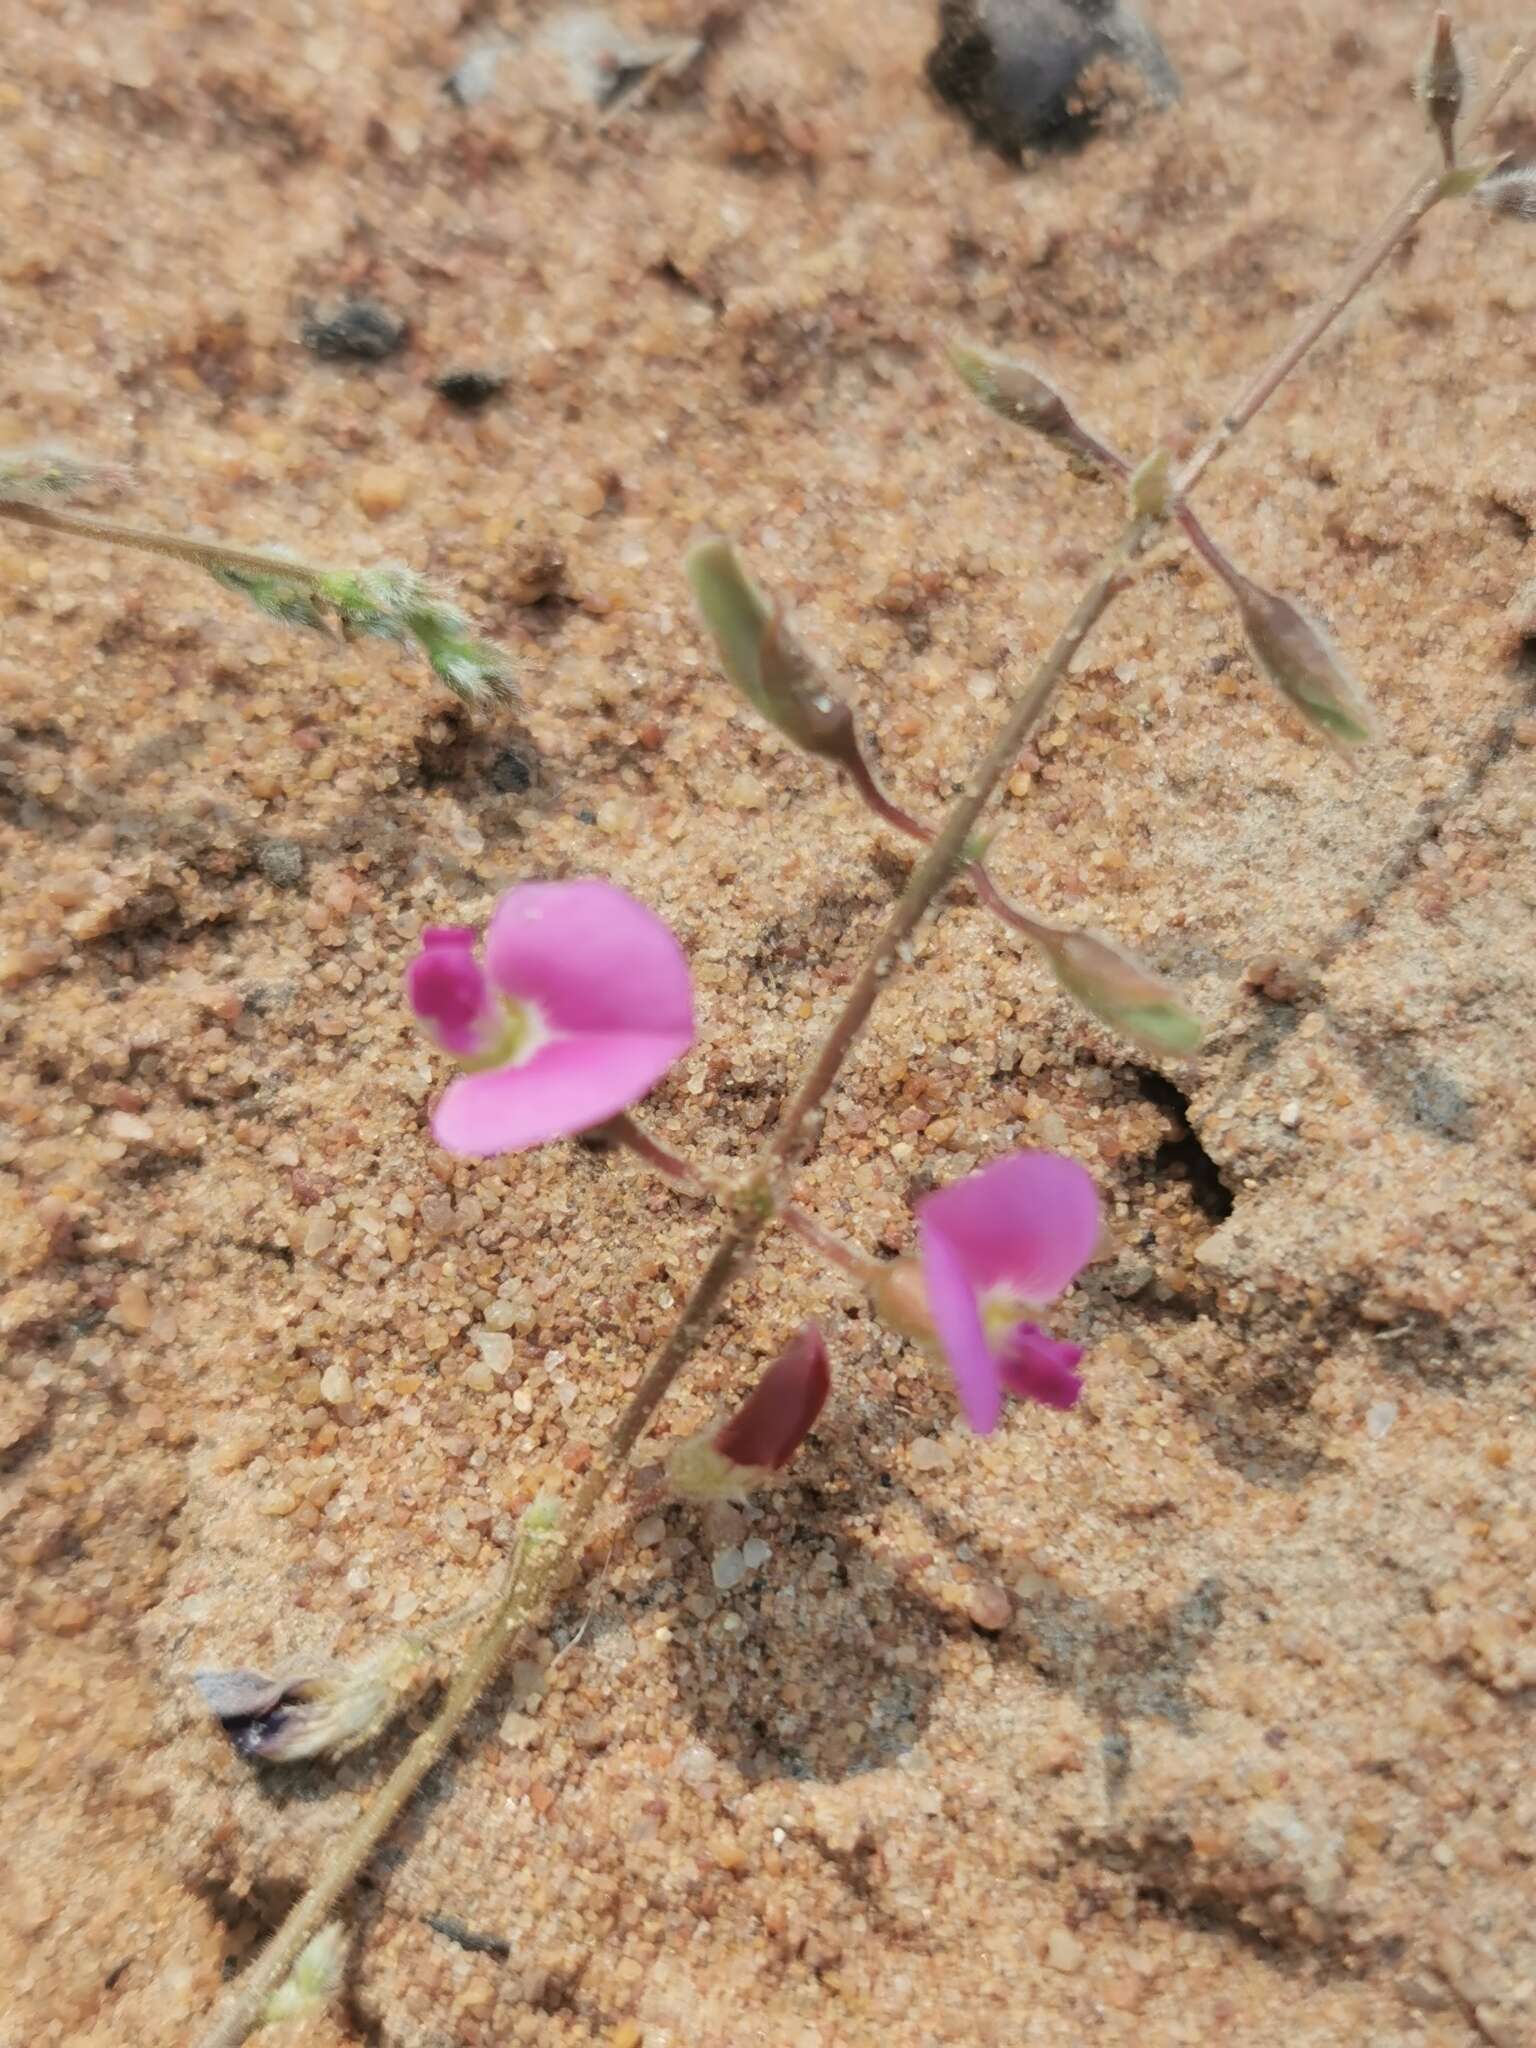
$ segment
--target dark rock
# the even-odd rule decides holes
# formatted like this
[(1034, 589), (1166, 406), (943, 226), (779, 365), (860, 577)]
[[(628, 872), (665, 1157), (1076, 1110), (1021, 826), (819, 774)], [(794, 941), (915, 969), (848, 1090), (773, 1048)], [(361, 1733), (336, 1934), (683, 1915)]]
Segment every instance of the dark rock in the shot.
[(404, 318), (371, 300), (350, 300), (304, 320), (301, 333), (304, 346), (318, 356), (330, 360), (380, 361), (397, 352), (409, 338), (409, 324)]
[(1179, 80), (1159, 39), (1147, 24), (1119, 0), (939, 0), (939, 40), (926, 61), (929, 80), (938, 96), (964, 116), (978, 139), (1012, 158), (1026, 148), (1081, 142), (1118, 98), (1167, 103), (1179, 96)]
[(287, 888), (297, 887), (305, 872), (305, 855), (301, 846), (293, 840), (281, 838), (263, 840), (257, 851), (257, 864), (264, 877), (276, 887)]
[(477, 410), (503, 391), (508, 381), (505, 376), (476, 370), (459, 370), (446, 373), (433, 380), (434, 389), (447, 401), (466, 410)]
[(507, 748), (496, 755), (488, 770), (488, 779), (493, 789), (501, 793), (523, 793), (531, 787), (535, 769), (526, 754), (515, 748)]

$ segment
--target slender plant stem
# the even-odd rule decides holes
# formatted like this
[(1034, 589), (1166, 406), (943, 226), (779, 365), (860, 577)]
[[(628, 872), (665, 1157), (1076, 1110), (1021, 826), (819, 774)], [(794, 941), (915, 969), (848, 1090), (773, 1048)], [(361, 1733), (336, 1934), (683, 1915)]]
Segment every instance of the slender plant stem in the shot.
[(1181, 505), (1176, 509), (1175, 516), (1195, 549), (1217, 577), (1230, 586), (1233, 579), (1233, 566), (1223, 549), (1215, 542), (1208, 529), (1188, 505)]
[(654, 1171), (674, 1184), (697, 1193), (714, 1192), (711, 1182), (683, 1156), (665, 1145), (630, 1113), (625, 1112), (614, 1117), (601, 1127), (602, 1135), (623, 1146)]
[[(681, 1156), (662, 1144), (633, 1114), (626, 1111), (602, 1126), (604, 1135), (629, 1149), (639, 1160), (674, 1185), (694, 1194), (711, 1194), (728, 1204), (734, 1194), (707, 1178)], [(827, 1263), (865, 1286), (880, 1270), (880, 1263), (821, 1224), (815, 1217), (795, 1203), (781, 1204), (777, 1219), (815, 1250)]]
[(779, 1208), (778, 1219), (833, 1268), (850, 1277), (865, 1291), (883, 1270), (882, 1263), (827, 1228), (813, 1215), (796, 1203), (785, 1203)]
[[(535, 1545), (523, 1544), (491, 1620), (471, 1647), (438, 1712), (326, 1859), (319, 1876), (236, 1986), (199, 2048), (238, 2048), (308, 1941), (318, 1932), (496, 1675), (508, 1645), (538, 1615), (580, 1553), (591, 1516), (698, 1345), (769, 1223), (782, 1210), (789, 1177), (815, 1144), (830, 1089), (908, 941), (961, 865), (972, 829), (1091, 631), (1125, 585), (1126, 571), (1153, 528), (1150, 518), (1133, 517), (1100, 561), (1082, 598), (919, 862), (820, 1048), (808, 1063), (752, 1173), (737, 1193), (730, 1221), (671, 1333), (555, 1529)], [(1338, 286), (1245, 392), (1177, 480), (1183, 496), (1226, 449), (1440, 195), (1422, 180), (1363, 247)], [(31, 523), (147, 545), (135, 531), (102, 532), (107, 522), (65, 523), (74, 517), (6, 503), (0, 512), (31, 515)], [(1469, 133), (1485, 123), (1529, 59), (1529, 51), (1515, 50)], [(238, 555), (229, 566), (288, 569), (263, 556)], [(171, 543), (157, 550), (203, 561), (197, 543)]]
[(17, 500), (0, 500), (0, 516), (46, 530), (120, 545), (188, 562), (205, 569), (224, 568), (253, 574), (282, 576), (295, 582), (317, 587), (331, 572), (272, 552), (234, 547), (221, 542), (156, 530), (46, 505)]
[[(928, 845), (935, 839), (935, 829), (903, 808), (883, 787), (861, 752), (854, 752), (840, 764), (869, 810), (900, 833)], [(972, 860), (966, 864), (965, 873), (980, 901), (1004, 921), (1038, 945), (1058, 929), (1014, 904), (1001, 890), (982, 861)]]
[(1088, 460), (1090, 467), (1104, 470), (1113, 476), (1128, 476), (1130, 467), (1116, 449), (1079, 421), (1074, 420), (1068, 440), (1070, 445)]
[(826, 1099), (845, 1058), (862, 1031), (882, 987), (896, 964), (901, 949), (964, 858), (966, 844), (985, 806), (1043, 714), (1067, 668), (1120, 588), (1122, 577), (1152, 528), (1153, 521), (1139, 516), (1130, 520), (1103, 556), (1073, 614), (1014, 705), (997, 736), (946, 817), (855, 980), (842, 1009), (787, 1102), (765, 1156), (765, 1163), (775, 1174), (794, 1167), (813, 1143)]
[(1440, 199), (1443, 171), (1439, 166), (1433, 174), (1417, 182), (1397, 205), (1374, 238), (1364, 247), (1334, 290), (1309, 314), (1292, 338), (1264, 365), (1177, 476), (1175, 490), (1180, 496), (1189, 493), (1286, 380), (1293, 368), (1322, 337), (1404, 238)]
[[(787, 1103), (754, 1171), (738, 1193), (733, 1217), (669, 1337), (557, 1526), (535, 1549), (524, 1545), (490, 1621), (472, 1646), (438, 1712), (326, 1859), (317, 1878), (238, 1983), (199, 2048), (238, 2048), (259, 2019), (262, 2009), (453, 1739), (498, 1670), (509, 1643), (538, 1613), (559, 1582), (562, 1566), (578, 1555), (591, 1516), (698, 1344), (767, 1225), (782, 1206), (778, 1185), (811, 1147), (826, 1097), (908, 938), (948, 883), (974, 824), (1092, 627), (1114, 598), (1125, 567), (1144, 541), (1150, 521), (1133, 518), (1103, 558), (1074, 614), (1018, 701), (899, 900), (830, 1032)], [(627, 1144), (639, 1135), (641, 1156), (670, 1156), (635, 1125), (611, 1133)]]

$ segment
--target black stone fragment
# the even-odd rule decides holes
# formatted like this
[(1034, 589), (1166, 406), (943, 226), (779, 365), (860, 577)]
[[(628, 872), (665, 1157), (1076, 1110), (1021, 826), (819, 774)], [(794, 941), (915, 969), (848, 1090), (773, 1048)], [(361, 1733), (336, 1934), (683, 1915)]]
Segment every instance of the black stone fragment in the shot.
[(456, 370), (433, 379), (433, 388), (447, 401), (465, 410), (477, 410), (503, 391), (508, 381), (505, 376), (476, 370)]
[(257, 864), (264, 877), (276, 887), (287, 888), (296, 887), (302, 881), (306, 864), (304, 850), (298, 842), (284, 838), (270, 838), (262, 841), (257, 848)]
[(402, 349), (409, 336), (409, 322), (374, 300), (349, 300), (321, 314), (306, 317), (300, 333), (304, 346), (317, 356), (329, 360), (380, 361)]
[(491, 1955), (504, 1959), (510, 1956), (512, 1946), (504, 1938), (471, 1930), (454, 1917), (446, 1914), (431, 1913), (423, 1916), (424, 1924), (468, 1952)]
[(523, 793), (531, 787), (535, 769), (526, 754), (515, 748), (507, 748), (496, 755), (488, 770), (488, 779), (493, 789), (500, 793)]

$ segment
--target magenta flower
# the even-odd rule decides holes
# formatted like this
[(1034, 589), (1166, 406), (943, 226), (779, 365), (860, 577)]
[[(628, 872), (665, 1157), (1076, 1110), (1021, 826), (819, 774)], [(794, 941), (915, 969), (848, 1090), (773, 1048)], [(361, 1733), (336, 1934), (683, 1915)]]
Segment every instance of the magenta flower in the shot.
[(447, 1151), (470, 1158), (515, 1151), (592, 1128), (637, 1102), (694, 1042), (691, 980), (685, 956), (666, 924), (626, 892), (601, 880), (520, 884), (501, 897), (487, 929), (484, 967), (475, 955), (476, 933), (464, 928), (428, 928), (405, 979), (409, 1004), (426, 1033), (469, 1071), (450, 1084), (431, 1116), (434, 1135)]
[(962, 1408), (975, 1431), (989, 1434), (1000, 1418), (1004, 1390), (1062, 1409), (1072, 1406), (1081, 1392), (1080, 1347), (1052, 1339), (1030, 1318), (1068, 1286), (1098, 1247), (1101, 1211), (1093, 1182), (1084, 1169), (1068, 1159), (1045, 1153), (1020, 1153), (1003, 1160), (925, 1198), (917, 1205), (918, 1231), (928, 1314), (954, 1377)]

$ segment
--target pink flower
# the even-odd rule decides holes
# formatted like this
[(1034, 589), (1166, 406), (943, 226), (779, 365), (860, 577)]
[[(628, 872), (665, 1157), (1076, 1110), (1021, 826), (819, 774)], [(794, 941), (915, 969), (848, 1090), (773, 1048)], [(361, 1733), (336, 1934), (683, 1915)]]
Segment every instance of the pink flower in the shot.
[(1094, 1184), (1084, 1169), (1068, 1159), (1045, 1153), (1020, 1153), (922, 1199), (916, 1214), (928, 1312), (954, 1377), (963, 1411), (975, 1431), (988, 1434), (999, 1421), (1005, 1390), (1061, 1409), (1078, 1400), (1080, 1347), (1052, 1339), (1029, 1318), (1066, 1288), (1097, 1249), (1101, 1213)]
[(431, 1116), (434, 1135), (447, 1151), (470, 1158), (514, 1151), (592, 1128), (637, 1102), (693, 1043), (692, 987), (686, 958), (669, 929), (645, 906), (606, 881), (584, 881), (521, 884), (501, 897), (487, 929), (484, 967), (476, 956), (476, 933), (464, 928), (428, 928), (405, 979), (409, 1004), (426, 1033), (469, 1071), (450, 1084)]

